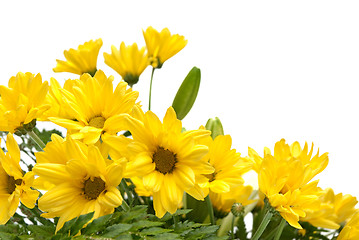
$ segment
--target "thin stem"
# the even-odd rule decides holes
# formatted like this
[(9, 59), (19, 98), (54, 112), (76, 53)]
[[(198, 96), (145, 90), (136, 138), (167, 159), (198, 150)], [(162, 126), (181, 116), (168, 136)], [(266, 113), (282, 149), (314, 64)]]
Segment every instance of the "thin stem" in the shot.
[(121, 207), (122, 207), (125, 212), (126, 210), (126, 212), (130, 210), (130, 208), (126, 201), (123, 199), (122, 202)]
[(234, 227), (235, 217), (232, 218), (231, 227), (231, 239), (235, 239), (234, 236)]
[(156, 68), (152, 68), (151, 78), (150, 83), (149, 98), (149, 110), (151, 110), (151, 102), (152, 88), (153, 77), (155, 69)]
[(131, 193), (127, 186), (127, 184), (125, 180), (126, 179), (122, 179), (120, 185), (124, 190), (127, 196), (128, 200), (130, 204), (133, 202), (133, 198)]
[(207, 205), (208, 211), (210, 217), (210, 221), (212, 225), (215, 225), (214, 213), (213, 208), (209, 195), (207, 195), (207, 197), (205, 199)]
[(42, 141), (33, 130), (32, 130), (28, 132), (28, 134), (33, 141), (43, 150), (45, 147), (46, 146)]
[(274, 237), (274, 240), (279, 240), (283, 230), (286, 224), (286, 221), (283, 217), (278, 228)]
[(269, 223), (273, 215), (274, 214), (270, 211), (267, 211), (267, 212), (264, 217), (256, 232), (254, 234), (252, 238), (252, 240), (258, 240), (259, 238), (262, 234)]

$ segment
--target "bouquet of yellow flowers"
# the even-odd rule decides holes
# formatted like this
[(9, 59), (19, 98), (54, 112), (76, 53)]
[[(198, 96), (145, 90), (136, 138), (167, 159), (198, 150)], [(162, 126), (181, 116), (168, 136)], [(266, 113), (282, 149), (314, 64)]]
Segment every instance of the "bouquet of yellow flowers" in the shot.
[[(322, 189), (314, 178), (325, 169), (328, 163), (328, 153), (321, 154), (306, 143), (302, 146), (297, 142), (288, 145), (284, 139), (277, 142), (272, 150), (265, 148), (263, 155), (248, 147), (248, 156), (244, 157), (232, 147), (232, 136), (224, 134), (223, 126), (218, 118), (210, 119), (197, 129), (186, 130), (181, 121), (190, 111), (196, 99), (200, 84), (201, 73), (199, 68), (194, 67), (189, 71), (162, 120), (151, 110), (151, 93), (155, 70), (162, 69), (166, 61), (182, 50), (188, 42), (182, 35), (173, 34), (166, 28), (159, 32), (150, 26), (142, 32), (147, 46), (139, 48), (136, 43), (127, 46), (123, 41), (118, 48), (112, 46), (111, 53), (103, 53), (105, 63), (119, 74), (122, 78), (116, 85), (114, 76), (108, 76), (97, 67), (97, 58), (103, 43), (101, 39), (88, 41), (77, 48), (64, 51), (65, 60), (58, 60), (53, 72), (69, 72), (80, 76), (66, 80), (63, 86), (54, 78), (44, 82), (40, 74), (20, 73), (10, 78), (7, 86), (0, 86), (0, 124), (1, 136), (6, 144), (0, 151), (0, 239), (238, 239), (242, 240), (275, 239), (359, 239), (359, 214), (356, 208), (357, 199), (349, 194), (336, 193), (331, 189)], [(132, 89), (145, 69), (150, 66), (152, 70), (150, 80), (148, 109), (144, 109), (138, 100), (139, 92)], [(37, 121), (49, 121), (67, 130), (65, 137), (60, 130), (39, 130), (36, 126)], [(249, 171), (258, 174), (257, 189), (243, 178)]]

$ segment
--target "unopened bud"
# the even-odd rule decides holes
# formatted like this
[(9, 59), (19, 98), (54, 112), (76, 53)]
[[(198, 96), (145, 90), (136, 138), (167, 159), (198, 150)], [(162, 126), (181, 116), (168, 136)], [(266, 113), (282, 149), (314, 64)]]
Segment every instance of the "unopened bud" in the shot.
[(236, 217), (238, 217), (244, 214), (244, 206), (240, 203), (234, 203), (232, 206), (231, 210), (232, 214)]
[(217, 116), (215, 119), (212, 119), (212, 118), (208, 120), (205, 127), (206, 129), (211, 131), (211, 136), (214, 140), (218, 135), (224, 135), (223, 127), (221, 123), (221, 122)]

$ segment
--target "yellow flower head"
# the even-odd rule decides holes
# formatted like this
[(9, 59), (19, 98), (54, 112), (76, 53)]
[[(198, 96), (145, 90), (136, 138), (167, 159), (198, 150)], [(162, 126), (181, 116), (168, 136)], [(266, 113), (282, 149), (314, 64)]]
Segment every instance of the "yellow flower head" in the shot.
[(250, 165), (246, 163), (240, 156), (240, 154), (235, 149), (231, 149), (232, 140), (230, 135), (219, 135), (213, 141), (210, 136), (204, 139), (201, 143), (209, 147), (209, 153), (205, 156), (205, 160), (208, 161), (215, 170), (212, 174), (205, 175), (206, 179), (205, 183), (200, 185), (204, 190), (206, 196), (209, 190), (216, 193), (222, 193), (229, 192), (233, 186), (234, 187), (243, 184), (244, 180), (242, 179), (241, 175), (250, 170)]
[(359, 212), (357, 211), (344, 227), (341, 231), (337, 239), (338, 240), (355, 240), (359, 239)]
[[(175, 112), (171, 106), (167, 111), (162, 123), (154, 113), (148, 110), (145, 115), (139, 107), (132, 117), (128, 116), (125, 120), (133, 137), (133, 142), (130, 142), (127, 147), (129, 156), (129, 162), (126, 169), (126, 176), (130, 177), (137, 176), (142, 177), (143, 184), (146, 189), (153, 192), (153, 199), (155, 212), (158, 217), (162, 217), (167, 211), (173, 214), (181, 203), (184, 192), (185, 191), (195, 198), (203, 200), (205, 196), (202, 190), (196, 186), (196, 177), (203, 174), (209, 174), (213, 173), (213, 169), (207, 161), (202, 159), (208, 152), (208, 147), (196, 143), (196, 139), (210, 135), (208, 130), (195, 130), (182, 133), (182, 125), (181, 121), (177, 119)], [(123, 142), (121, 138), (111, 137), (106, 141), (112, 148), (122, 148)]]
[(312, 158), (313, 146), (309, 154), (307, 144), (302, 151), (298, 142), (293, 143), (290, 147), (283, 139), (275, 144), (274, 155), (268, 154), (264, 156), (263, 161), (260, 167), (258, 178), (259, 186), (260, 191), (268, 198), (270, 205), (277, 210), (286, 221), (295, 228), (301, 229), (299, 222), (299, 217), (305, 217), (307, 211), (313, 211), (318, 208), (320, 203), (318, 197), (321, 191), (317, 186), (318, 181), (309, 182), (314, 176), (324, 170), (328, 163), (328, 159), (327, 152), (319, 157), (319, 152)]
[(327, 188), (320, 197), (320, 207), (318, 210), (311, 212), (307, 212), (307, 215), (300, 220), (308, 222), (314, 226), (319, 227), (331, 229), (337, 229), (348, 221), (357, 210), (355, 206), (358, 202), (356, 198), (348, 194), (344, 195), (342, 193), (334, 194), (334, 192), (331, 188)]
[[(124, 158), (111, 160), (105, 159), (98, 148), (94, 145), (88, 146), (75, 140), (68, 138), (65, 143), (66, 151), (60, 151), (62, 160), (59, 159), (59, 152), (54, 145), (50, 148), (45, 148), (44, 154), (41, 154), (41, 163), (36, 164), (33, 170), (41, 179), (45, 184), (49, 183), (54, 185), (38, 200), (38, 205), (41, 210), (47, 212), (41, 215), (47, 218), (60, 217), (56, 229), (57, 232), (62, 227), (65, 222), (86, 213), (94, 212), (93, 218), (97, 218), (104, 215), (112, 213), (114, 209), (122, 204), (122, 198), (120, 192), (117, 188), (121, 181), (125, 167), (126, 161)], [(63, 146), (56, 147), (60, 150)], [(36, 153), (38, 158), (40, 153)]]
[(47, 81), (43, 82), (40, 73), (35, 76), (31, 73), (23, 73), (19, 72), (15, 77), (11, 77), (7, 87), (0, 85), (0, 131), (7, 131), (13, 133), (17, 131), (20, 133), (24, 133), (22, 128), (34, 127), (36, 120), (44, 116), (44, 112), (50, 108), (50, 105), (44, 103), (48, 89), (48, 85)]
[(150, 64), (155, 68), (161, 68), (164, 62), (176, 54), (186, 46), (187, 42), (183, 36), (176, 34), (172, 36), (170, 32), (166, 27), (160, 32), (151, 27), (147, 27), (146, 31), (143, 31), (143, 35), (145, 40), (148, 52), (148, 55), (150, 59)]
[(27, 208), (32, 208), (34, 207), (39, 194), (39, 192), (31, 189), (34, 179), (34, 173), (30, 171), (24, 174), (19, 164), (20, 158), (20, 151), (18, 146), (16, 142), (11, 133), (10, 132), (7, 136), (6, 144), (8, 152), (5, 154), (1, 148), (0, 151), (0, 224), (5, 224), (14, 214), (18, 207), (20, 200)]
[(144, 47), (139, 50), (136, 43), (130, 46), (127, 46), (122, 42), (119, 50), (114, 46), (111, 47), (112, 54), (104, 53), (105, 63), (121, 75), (124, 80), (132, 87), (132, 85), (138, 83), (139, 77), (145, 69), (149, 64), (147, 55)]
[(93, 76), (97, 70), (96, 64), (97, 66), (97, 59), (99, 51), (103, 44), (102, 39), (98, 39), (94, 41), (92, 40), (86, 42), (82, 45), (79, 45), (77, 50), (73, 49), (65, 50), (64, 54), (66, 61), (56, 59), (58, 65), (52, 70), (55, 72), (68, 72), (80, 75), (84, 73), (88, 73)]
[(94, 144), (105, 134), (115, 134), (121, 130), (126, 130), (121, 122), (123, 113), (131, 113), (133, 107), (138, 96), (138, 92), (131, 89), (127, 89), (127, 83), (121, 81), (113, 91), (113, 77), (107, 78), (103, 72), (99, 70), (93, 78), (88, 74), (83, 74), (79, 80), (66, 80), (68, 87), (61, 88), (57, 91), (58, 95), (54, 95), (53, 99), (60, 99), (59, 102), (54, 101), (53, 104), (61, 104), (59, 112), (62, 112), (61, 116), (49, 117), (51, 121), (68, 129), (71, 135), (75, 139), (83, 139), (86, 144)]

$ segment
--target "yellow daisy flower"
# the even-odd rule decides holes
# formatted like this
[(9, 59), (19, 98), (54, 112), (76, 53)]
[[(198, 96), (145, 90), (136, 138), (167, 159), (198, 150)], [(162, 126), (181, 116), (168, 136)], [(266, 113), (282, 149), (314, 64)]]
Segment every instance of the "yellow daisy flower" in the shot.
[(205, 158), (211, 165), (215, 170), (212, 174), (206, 175), (205, 176), (208, 180), (205, 185), (200, 186), (205, 189), (205, 195), (209, 190), (212, 192), (219, 193), (223, 193), (231, 191), (231, 187), (237, 186), (243, 184), (244, 180), (242, 179), (241, 175), (250, 170), (250, 165), (245, 163), (240, 156), (240, 154), (235, 149), (231, 149), (232, 139), (230, 135), (219, 135), (213, 141), (211, 137), (206, 138), (207, 143), (202, 143), (209, 147), (209, 152)]
[[(59, 93), (63, 94), (55, 96), (56, 99), (61, 99), (61, 107), (66, 114), (54, 117), (49, 117), (49, 120), (68, 129), (68, 130), (73, 139), (82, 139), (87, 144), (94, 144), (105, 134), (115, 134), (120, 131), (125, 129), (121, 121), (123, 114), (131, 113), (133, 107), (138, 96), (138, 92), (131, 89), (127, 89), (127, 83), (121, 81), (113, 92), (113, 77), (107, 78), (100, 69), (93, 78), (88, 74), (83, 74), (79, 80), (70, 81), (71, 90), (64, 89), (59, 89)], [(59, 104), (54, 101), (54, 105)]]
[(306, 212), (316, 210), (319, 206), (319, 196), (322, 192), (317, 186), (318, 181), (309, 182), (314, 176), (324, 170), (328, 163), (328, 153), (319, 156), (319, 152), (312, 158), (313, 149), (308, 153), (307, 143), (302, 151), (301, 147), (297, 141), (290, 146), (286, 144), (284, 139), (276, 143), (273, 156), (269, 154), (265, 155), (260, 168), (258, 177), (259, 187), (260, 191), (268, 198), (270, 205), (277, 210), (286, 221), (292, 226), (299, 229), (302, 228), (298, 222), (300, 217), (306, 217)]
[(359, 212), (356, 212), (353, 216), (344, 227), (341, 231), (337, 239), (338, 240), (355, 240), (359, 239)]
[[(145, 188), (153, 192), (153, 199), (156, 216), (161, 217), (168, 211), (173, 214), (181, 203), (184, 192), (185, 191), (196, 199), (203, 200), (205, 196), (202, 190), (196, 186), (196, 176), (204, 174), (209, 174), (213, 173), (213, 169), (207, 161), (203, 160), (208, 151), (208, 147), (196, 143), (196, 139), (203, 137), (209, 136), (209, 131), (203, 130), (188, 131), (182, 133), (182, 125), (181, 121), (177, 119), (175, 112), (171, 106), (167, 111), (162, 123), (154, 113), (149, 111), (144, 114), (138, 107), (134, 117), (129, 116), (125, 119), (134, 141), (128, 144), (129, 162), (126, 169), (126, 176), (130, 177), (135, 176), (141, 177)], [(112, 137), (106, 141), (111, 147), (116, 148), (121, 147), (121, 142), (116, 140)]]
[[(45, 152), (42, 156), (48, 160), (42, 159), (42, 163), (37, 163), (33, 170), (44, 182), (48, 182), (54, 185), (39, 199), (38, 204), (39, 208), (46, 213), (42, 214), (43, 217), (50, 218), (59, 217), (59, 219), (56, 230), (57, 231), (61, 228), (65, 222), (86, 213), (94, 212), (94, 219), (104, 215), (112, 213), (114, 209), (122, 204), (122, 197), (117, 187), (120, 183), (125, 169), (126, 160), (124, 158), (111, 160), (104, 159), (99, 149), (95, 145), (87, 146), (77, 143), (78, 141), (67, 138), (66, 143), (67, 151), (62, 153), (63, 160), (60, 160), (56, 151), (46, 152), (51, 149), (44, 148)], [(54, 161), (61, 163), (52, 163), (52, 158), (59, 159)]]
[(311, 212), (307, 212), (307, 215), (299, 220), (308, 222), (314, 226), (319, 227), (331, 229), (338, 229), (340, 226), (345, 224), (353, 215), (357, 210), (355, 206), (358, 202), (356, 198), (348, 194), (344, 195), (342, 193), (334, 194), (334, 192), (331, 188), (327, 188), (320, 197), (320, 209), (316, 211)]
[(126, 46), (124, 42), (122, 42), (119, 50), (114, 46), (111, 47), (112, 54), (104, 53), (105, 63), (121, 75), (125, 82), (127, 82), (129, 85), (131, 87), (138, 82), (140, 76), (145, 69), (149, 64), (147, 55), (144, 47), (139, 50), (136, 43), (130, 46)]
[(97, 59), (99, 51), (103, 44), (102, 39), (98, 39), (94, 41), (91, 40), (81, 45), (79, 45), (77, 50), (73, 49), (65, 50), (64, 54), (66, 61), (56, 59), (58, 65), (52, 70), (55, 72), (68, 72), (80, 75), (84, 73), (89, 73), (92, 77), (96, 73), (97, 69), (96, 67), (97, 63)]
[(34, 179), (34, 173), (30, 171), (24, 174), (19, 164), (20, 158), (20, 150), (16, 142), (11, 133), (10, 132), (7, 136), (6, 144), (8, 152), (5, 154), (1, 148), (0, 151), (0, 224), (5, 224), (15, 213), (20, 202), (30, 209), (34, 207), (39, 194), (39, 192), (31, 189)]
[(27, 130), (31, 130), (35, 126), (36, 120), (43, 117), (45, 111), (49, 109), (51, 105), (46, 104), (45, 100), (48, 89), (48, 85), (47, 81), (43, 82), (40, 74), (35, 75), (31, 73), (23, 73), (19, 72), (16, 76), (11, 77), (8, 83), (8, 87), (0, 85), (0, 131), (7, 131), (13, 133), (24, 134)]
[(166, 27), (160, 32), (149, 26), (143, 33), (147, 48), (150, 62), (153, 68), (161, 68), (164, 62), (176, 54), (186, 46), (187, 42), (184, 37), (177, 34), (171, 35), (170, 31)]

